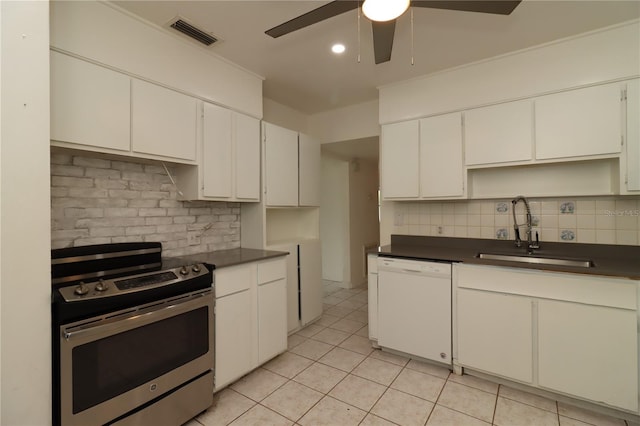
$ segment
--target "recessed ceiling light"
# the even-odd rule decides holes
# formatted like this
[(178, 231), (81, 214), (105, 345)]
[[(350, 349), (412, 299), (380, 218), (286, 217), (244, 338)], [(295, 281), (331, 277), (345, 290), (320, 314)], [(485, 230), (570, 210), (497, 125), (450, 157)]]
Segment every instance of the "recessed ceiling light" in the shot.
[(346, 49), (344, 45), (340, 43), (335, 43), (331, 48), (332, 52), (338, 54), (339, 54), (343, 53)]

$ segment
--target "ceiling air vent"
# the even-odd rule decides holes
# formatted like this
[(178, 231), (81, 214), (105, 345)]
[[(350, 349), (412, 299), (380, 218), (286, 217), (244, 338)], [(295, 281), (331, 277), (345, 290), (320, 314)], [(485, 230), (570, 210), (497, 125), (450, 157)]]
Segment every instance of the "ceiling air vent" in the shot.
[(208, 46), (209, 46), (217, 41), (217, 39), (209, 34), (197, 28), (182, 19), (178, 19), (169, 26), (184, 34)]

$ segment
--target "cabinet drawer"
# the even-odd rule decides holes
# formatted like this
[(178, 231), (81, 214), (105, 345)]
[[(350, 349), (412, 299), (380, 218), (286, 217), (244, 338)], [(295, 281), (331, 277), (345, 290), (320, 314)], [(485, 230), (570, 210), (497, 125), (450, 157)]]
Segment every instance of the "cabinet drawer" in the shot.
[(277, 259), (268, 261), (257, 264), (258, 284), (261, 284), (278, 280), (286, 277), (286, 270), (285, 263), (283, 258), (279, 258)]
[(456, 265), (457, 271), (457, 287), (490, 291), (566, 301), (636, 310), (637, 306), (637, 283), (631, 280), (582, 274), (540, 271), (527, 269), (472, 265)]
[(215, 270), (215, 293), (217, 298), (249, 289), (252, 281), (253, 272), (255, 269), (255, 265), (240, 265), (238, 266), (228, 267)]

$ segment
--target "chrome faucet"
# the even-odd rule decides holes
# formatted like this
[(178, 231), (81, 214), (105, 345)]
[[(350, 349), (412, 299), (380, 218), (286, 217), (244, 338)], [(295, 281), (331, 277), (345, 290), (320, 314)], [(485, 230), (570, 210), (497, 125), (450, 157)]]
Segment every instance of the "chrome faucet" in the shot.
[(520, 236), (520, 226), (517, 222), (516, 215), (516, 205), (521, 201), (524, 203), (526, 211), (526, 229), (527, 247), (528, 253), (532, 253), (534, 249), (538, 249), (539, 247), (538, 233), (536, 231), (536, 240), (534, 244), (532, 237), (532, 218), (529, 204), (527, 200), (523, 195), (519, 195), (511, 201), (512, 203), (512, 211), (514, 224), (515, 236), (515, 243), (516, 247), (521, 247), (522, 243)]

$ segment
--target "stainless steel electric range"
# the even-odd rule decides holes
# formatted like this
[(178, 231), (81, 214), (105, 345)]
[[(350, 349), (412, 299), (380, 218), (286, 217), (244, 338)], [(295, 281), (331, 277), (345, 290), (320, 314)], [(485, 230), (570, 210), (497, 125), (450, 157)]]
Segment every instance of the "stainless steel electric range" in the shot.
[(53, 392), (53, 424), (66, 426), (81, 425), (180, 425), (212, 405), (214, 357), (214, 304), (212, 271), (203, 264), (186, 264), (176, 259), (161, 259), (161, 243), (123, 243), (52, 250)]

